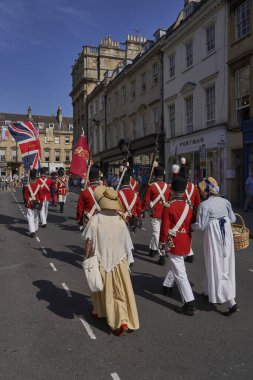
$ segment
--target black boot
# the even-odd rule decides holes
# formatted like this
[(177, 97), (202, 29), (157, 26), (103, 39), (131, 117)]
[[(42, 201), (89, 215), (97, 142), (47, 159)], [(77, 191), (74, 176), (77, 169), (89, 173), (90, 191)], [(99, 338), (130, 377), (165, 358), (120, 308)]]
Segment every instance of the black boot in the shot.
[(63, 213), (64, 209), (64, 203), (62, 202), (60, 202), (60, 213)]
[(165, 266), (165, 259), (166, 261), (165, 256), (160, 256), (158, 261), (157, 262), (158, 265)]
[(157, 254), (157, 250), (154, 250), (150, 249), (149, 256), (151, 257), (155, 257)]
[(196, 308), (196, 304), (194, 299), (193, 301), (187, 302), (181, 307), (175, 309), (178, 313), (186, 315), (191, 316), (195, 315), (197, 309)]
[(194, 262), (194, 256), (192, 255), (190, 256), (186, 256), (184, 259), (185, 262), (192, 263)]
[(171, 297), (173, 291), (173, 287), (168, 287), (163, 285), (163, 292), (165, 296)]

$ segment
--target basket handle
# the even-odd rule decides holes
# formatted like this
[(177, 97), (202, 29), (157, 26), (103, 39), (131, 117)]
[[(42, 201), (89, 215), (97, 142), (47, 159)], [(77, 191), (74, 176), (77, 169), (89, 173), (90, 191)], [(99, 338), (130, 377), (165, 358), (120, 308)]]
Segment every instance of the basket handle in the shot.
[(246, 225), (245, 227), (245, 223), (244, 220), (240, 214), (235, 213), (235, 215), (237, 218), (238, 216), (241, 221), (243, 227), (245, 230)]

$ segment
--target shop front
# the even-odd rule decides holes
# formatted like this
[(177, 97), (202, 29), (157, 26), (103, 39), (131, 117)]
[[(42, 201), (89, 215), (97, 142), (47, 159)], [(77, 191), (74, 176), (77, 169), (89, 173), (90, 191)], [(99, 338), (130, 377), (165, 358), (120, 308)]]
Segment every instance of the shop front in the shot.
[(190, 170), (190, 180), (195, 183), (201, 181), (203, 177), (210, 176), (214, 177), (220, 185), (221, 193), (222, 195), (226, 195), (226, 182), (225, 178), (226, 164), (226, 127), (219, 127), (201, 131), (189, 135), (171, 139), (166, 142), (166, 147), (165, 151), (166, 157), (166, 164), (167, 180), (170, 180), (172, 164), (176, 163), (180, 165), (182, 156), (186, 158), (186, 164)]

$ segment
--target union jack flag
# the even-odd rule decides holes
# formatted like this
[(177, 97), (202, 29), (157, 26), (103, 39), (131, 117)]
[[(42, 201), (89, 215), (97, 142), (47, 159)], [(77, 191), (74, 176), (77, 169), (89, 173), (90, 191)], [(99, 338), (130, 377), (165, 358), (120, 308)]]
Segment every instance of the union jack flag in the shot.
[(14, 123), (8, 126), (10, 132), (14, 140), (17, 142), (21, 152), (23, 164), (26, 171), (30, 169), (39, 169), (40, 165), (41, 150), (39, 138), (37, 137), (36, 130), (32, 123), (28, 121), (23, 122)]

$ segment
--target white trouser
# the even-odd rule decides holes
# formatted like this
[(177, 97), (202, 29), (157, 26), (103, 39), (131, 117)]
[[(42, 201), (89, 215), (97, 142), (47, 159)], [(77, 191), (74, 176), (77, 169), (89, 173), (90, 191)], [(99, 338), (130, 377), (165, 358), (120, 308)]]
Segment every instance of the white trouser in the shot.
[(161, 219), (154, 218), (150, 218), (152, 229), (152, 237), (150, 243), (149, 248), (153, 250), (157, 250), (160, 255), (159, 245), (159, 241), (161, 224)]
[[(169, 253), (168, 255), (170, 263), (170, 267), (172, 272), (172, 275), (174, 275), (174, 279), (176, 282), (181, 295), (182, 301), (185, 302), (189, 302), (195, 299), (187, 276), (184, 260), (184, 256), (180, 256), (174, 255)], [(169, 285), (165, 285), (165, 281), (164, 280), (164, 285), (167, 286)], [(166, 280), (168, 273), (165, 279)]]
[(42, 225), (43, 225), (47, 224), (47, 220), (48, 212), (49, 202), (48, 200), (44, 200), (42, 205), (42, 209), (40, 211), (40, 218)]
[(39, 226), (39, 211), (36, 209), (29, 209), (28, 207), (27, 212), (27, 218), (29, 230), (30, 233), (34, 233), (38, 230)]
[(65, 195), (60, 194), (58, 198), (58, 202), (61, 203), (63, 202), (64, 204), (66, 201), (67, 196)]

